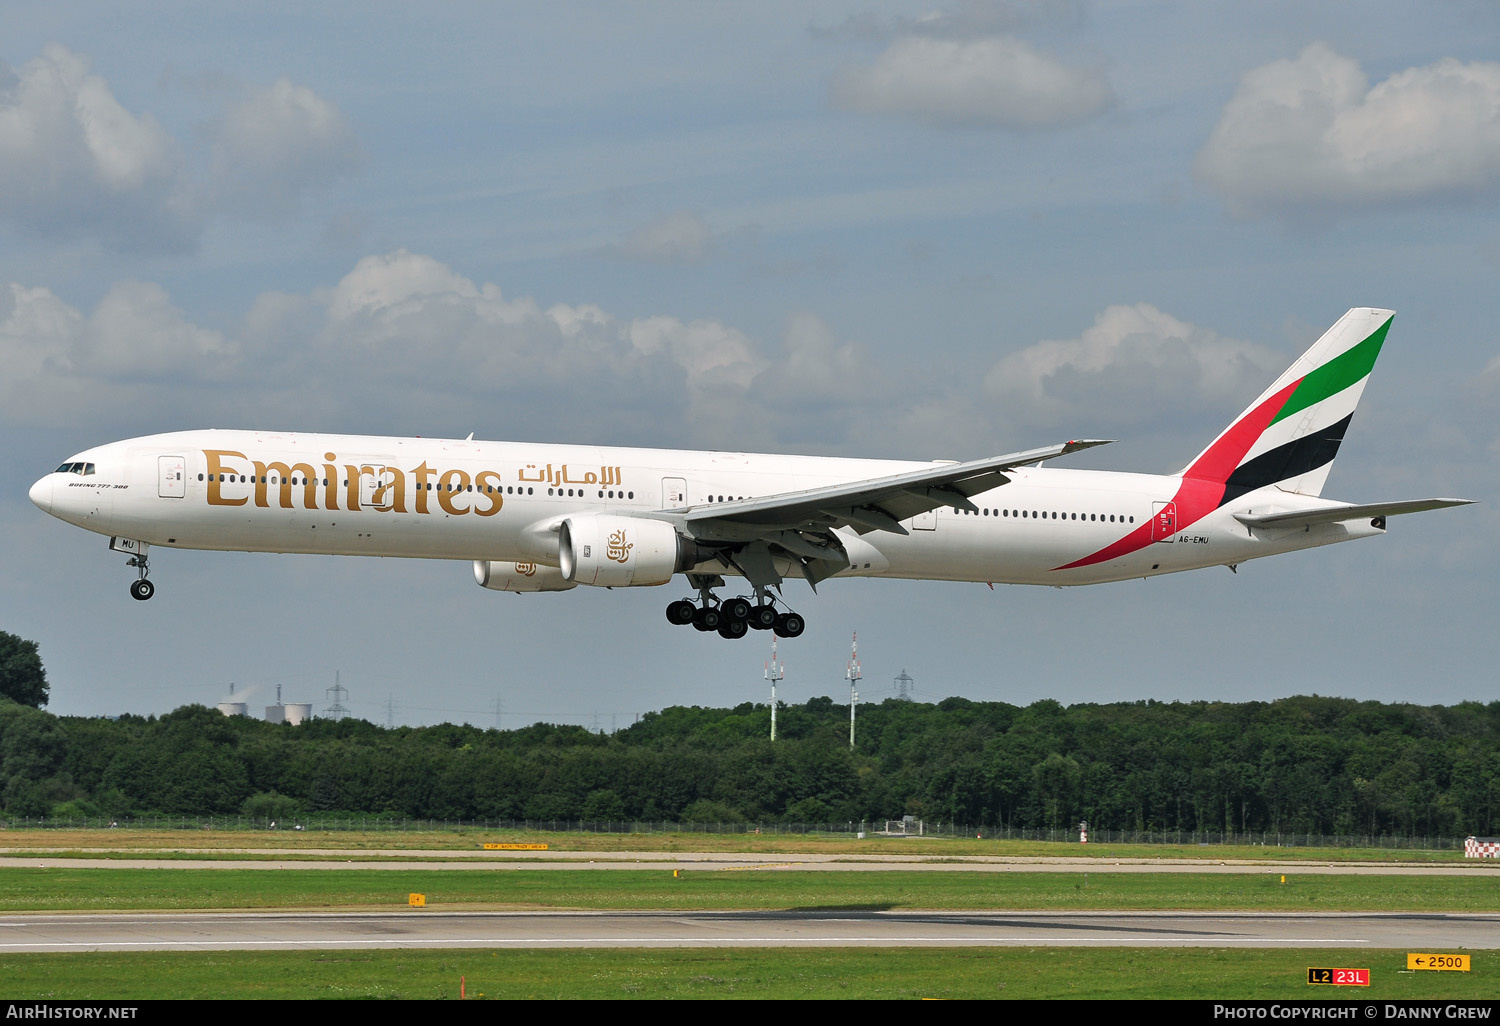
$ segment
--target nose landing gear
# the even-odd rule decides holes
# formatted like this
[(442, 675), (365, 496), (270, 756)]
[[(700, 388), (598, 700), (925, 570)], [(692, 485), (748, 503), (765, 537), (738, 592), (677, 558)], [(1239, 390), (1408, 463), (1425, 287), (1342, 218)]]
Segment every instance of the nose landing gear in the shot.
[(127, 561), (127, 566), (138, 568), (138, 578), (130, 584), (130, 594), (134, 599), (142, 601), (149, 600), (154, 594), (154, 584), (148, 579), (149, 567), (149, 559), (145, 553), (141, 552)]
[(126, 565), (138, 570), (138, 578), (130, 584), (130, 593), (133, 598), (140, 601), (148, 600), (154, 595), (155, 587), (148, 579), (149, 569), (149, 543), (142, 541), (118, 537), (111, 537), (109, 547), (111, 551), (126, 553), (130, 555)]

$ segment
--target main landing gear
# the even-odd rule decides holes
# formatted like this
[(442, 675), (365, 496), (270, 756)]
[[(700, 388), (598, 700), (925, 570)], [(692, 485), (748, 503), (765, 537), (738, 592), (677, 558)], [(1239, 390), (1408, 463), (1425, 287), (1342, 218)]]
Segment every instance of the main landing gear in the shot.
[(799, 614), (790, 611), (778, 612), (771, 597), (763, 589), (759, 589), (755, 602), (743, 595), (720, 600), (711, 590), (724, 584), (723, 577), (689, 574), (689, 582), (697, 586), (700, 594), (700, 604), (695, 604), (690, 598), (671, 602), (666, 609), (667, 620), (675, 625), (691, 625), (700, 632), (716, 631), (721, 637), (732, 639), (742, 638), (751, 630), (774, 630), (779, 637), (795, 638), (805, 631), (805, 621)]

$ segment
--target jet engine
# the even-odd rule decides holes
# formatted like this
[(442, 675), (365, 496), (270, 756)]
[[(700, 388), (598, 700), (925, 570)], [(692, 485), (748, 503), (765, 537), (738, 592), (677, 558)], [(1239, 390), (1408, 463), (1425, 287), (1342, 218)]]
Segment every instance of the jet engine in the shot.
[(535, 563), (475, 560), (472, 565), (476, 582), (485, 589), (519, 593), (534, 592), (565, 591), (577, 587), (576, 583), (565, 580), (557, 568)]
[(671, 524), (657, 520), (600, 514), (568, 517), (562, 521), (559, 530), (559, 557), (562, 579), (573, 583), (605, 587), (652, 586), (665, 584), (678, 572), (694, 567), (705, 555), (694, 542), (679, 535)]

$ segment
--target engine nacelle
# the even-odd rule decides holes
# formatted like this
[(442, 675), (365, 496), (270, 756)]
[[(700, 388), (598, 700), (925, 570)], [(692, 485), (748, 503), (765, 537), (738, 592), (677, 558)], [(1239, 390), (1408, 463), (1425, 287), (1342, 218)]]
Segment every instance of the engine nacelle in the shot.
[(689, 539), (680, 536), (672, 525), (663, 521), (600, 514), (568, 517), (562, 521), (559, 531), (559, 558), (563, 580), (580, 584), (605, 587), (652, 586), (665, 584), (678, 572), (696, 564), (700, 554), (698, 547)]
[(474, 560), (473, 567), (476, 583), (487, 589), (520, 593), (531, 592), (565, 591), (577, 587), (576, 583), (565, 580), (557, 568), (535, 563)]

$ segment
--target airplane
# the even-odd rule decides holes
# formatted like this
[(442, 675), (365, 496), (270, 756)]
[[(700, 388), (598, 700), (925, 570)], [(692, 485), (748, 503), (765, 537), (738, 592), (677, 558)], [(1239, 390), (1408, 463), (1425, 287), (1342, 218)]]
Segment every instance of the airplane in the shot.
[[(781, 594), (784, 580), (801, 577), (813, 587), (833, 577), (870, 577), (1065, 586), (1093, 584), (1223, 565), (1385, 533), (1390, 516), (1466, 504), (1472, 500), (1439, 498), (1356, 504), (1322, 498), (1323, 486), (1394, 316), (1390, 310), (1350, 310), (1180, 472), (1168, 476), (1044, 467), (1043, 463), (1104, 443), (1088, 438), (977, 460), (920, 462), (702, 451), (209, 429), (138, 437), (79, 452), (31, 486), (30, 500), (54, 517), (104, 536), (137, 572), (130, 594), (143, 601), (155, 594), (148, 572), (151, 547), (471, 560), (476, 583), (487, 589), (520, 593), (665, 585), (681, 573), (698, 596), (669, 603), (667, 620), (732, 639), (757, 628), (796, 638), (806, 625)], [(744, 578), (750, 594), (720, 598), (726, 576)]]

